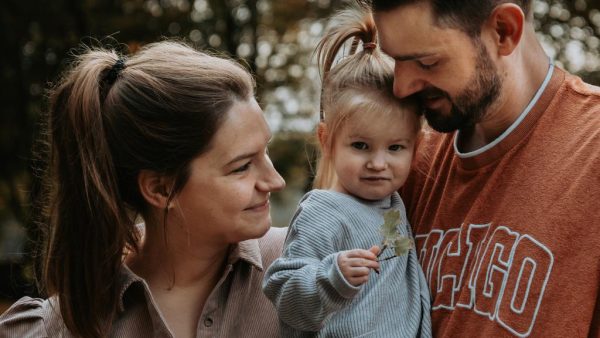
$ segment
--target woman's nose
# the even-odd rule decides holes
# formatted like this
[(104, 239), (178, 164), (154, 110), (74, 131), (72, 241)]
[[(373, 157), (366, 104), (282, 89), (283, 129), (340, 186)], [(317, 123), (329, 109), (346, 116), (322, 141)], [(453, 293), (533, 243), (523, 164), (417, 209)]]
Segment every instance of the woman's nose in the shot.
[(265, 159), (266, 165), (264, 169), (264, 175), (257, 183), (258, 189), (263, 191), (270, 192), (279, 191), (283, 189), (286, 185), (285, 181), (281, 175), (277, 172), (267, 154), (266, 157)]

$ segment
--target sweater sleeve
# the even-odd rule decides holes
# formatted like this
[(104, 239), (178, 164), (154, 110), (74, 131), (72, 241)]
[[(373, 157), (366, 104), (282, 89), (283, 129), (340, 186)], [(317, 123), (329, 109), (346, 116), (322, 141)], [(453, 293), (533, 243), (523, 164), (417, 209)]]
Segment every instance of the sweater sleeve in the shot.
[(0, 317), (0, 338), (9, 337), (48, 337), (49, 335), (44, 324), (43, 308), (42, 304), (44, 300), (40, 299), (27, 297), (23, 297), (16, 302), (4, 313)]
[(330, 315), (350, 303), (361, 288), (350, 285), (343, 276), (337, 263), (339, 234), (343, 231), (339, 217), (325, 217), (317, 211), (322, 208), (309, 207), (304, 210), (301, 204), (289, 228), (283, 255), (272, 264), (267, 271), (263, 285), (263, 290), (268, 298), (273, 302), (278, 312), (280, 320), (292, 328), (303, 331), (318, 331)]

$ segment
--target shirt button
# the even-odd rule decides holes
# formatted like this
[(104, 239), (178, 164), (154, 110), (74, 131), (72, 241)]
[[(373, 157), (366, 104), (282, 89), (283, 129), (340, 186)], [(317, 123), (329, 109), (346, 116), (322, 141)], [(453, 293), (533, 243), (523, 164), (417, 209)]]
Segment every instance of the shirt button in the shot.
[(204, 325), (207, 327), (211, 327), (213, 325), (213, 321), (212, 318), (208, 317), (206, 317), (204, 321)]

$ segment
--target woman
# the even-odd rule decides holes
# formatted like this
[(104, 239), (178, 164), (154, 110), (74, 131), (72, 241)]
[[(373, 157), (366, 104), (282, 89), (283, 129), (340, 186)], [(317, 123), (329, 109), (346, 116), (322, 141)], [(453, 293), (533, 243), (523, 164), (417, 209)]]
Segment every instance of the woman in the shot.
[[(51, 93), (48, 120), (49, 152), (45, 220), (48, 227), (43, 256), (41, 283), (50, 297), (46, 300), (25, 297), (17, 302), (0, 317), (0, 336), (167, 337), (196, 337), (277, 336), (277, 315), (260, 290), (263, 271), (280, 252), (284, 231), (270, 228), (269, 192), (281, 190), (286, 184), (273, 167), (266, 150), (271, 134), (254, 96), (254, 83), (247, 71), (233, 61), (204, 54), (180, 43), (161, 42), (149, 45), (127, 60), (108, 50), (89, 50), (80, 56)], [(143, 229), (135, 224), (141, 216), (145, 225)]]

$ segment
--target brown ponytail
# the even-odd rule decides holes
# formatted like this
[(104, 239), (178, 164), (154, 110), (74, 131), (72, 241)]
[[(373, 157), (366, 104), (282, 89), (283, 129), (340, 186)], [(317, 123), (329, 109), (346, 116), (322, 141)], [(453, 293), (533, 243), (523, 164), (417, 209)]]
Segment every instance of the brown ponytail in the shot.
[(68, 329), (76, 336), (93, 337), (107, 336), (116, 313), (119, 294), (118, 286), (124, 250), (136, 250), (139, 238), (135, 218), (146, 211), (146, 205), (137, 188), (137, 175), (144, 168), (175, 177), (175, 185), (170, 195), (176, 194), (186, 183), (189, 163), (199, 154), (205, 151), (229, 108), (237, 100), (252, 98), (254, 84), (248, 73), (235, 62), (207, 55), (180, 43), (163, 42), (149, 45), (126, 61), (114, 51), (97, 49), (84, 52), (51, 91), (47, 131), (49, 148), (46, 184), (44, 223), (47, 227), (42, 264), (41, 285), (49, 295), (58, 297), (62, 317)]

